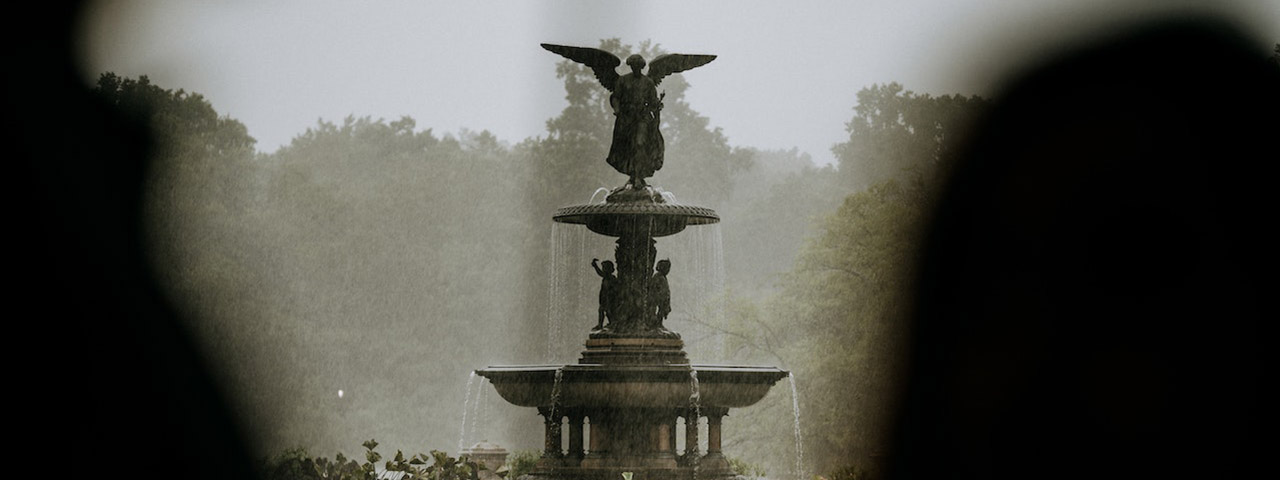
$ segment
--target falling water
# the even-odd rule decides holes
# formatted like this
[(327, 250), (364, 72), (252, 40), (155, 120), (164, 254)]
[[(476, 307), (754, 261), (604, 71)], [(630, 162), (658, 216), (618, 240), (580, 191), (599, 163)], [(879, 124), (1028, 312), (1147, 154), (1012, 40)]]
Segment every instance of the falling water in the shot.
[[(591, 278), (584, 275), (588, 269), (587, 265), (580, 265), (591, 254), (587, 254), (588, 229), (580, 227), (573, 229), (577, 234), (575, 245), (576, 249), (575, 254), (569, 262), (568, 268), (578, 267), (578, 275), (573, 275), (574, 283), (573, 287), (572, 312), (567, 314), (571, 320), (589, 321), (596, 319), (589, 314), (598, 312), (598, 307), (595, 312), (590, 312), (583, 306), (590, 305), (590, 299), (598, 299), (598, 293), (592, 296), (589, 292), (589, 286), (592, 282), (586, 281)], [(594, 270), (590, 270), (593, 275)]]
[(488, 391), (485, 387), (486, 380), (482, 378), (477, 388), (477, 396), (472, 405), (471, 414), (471, 424), (465, 445), (473, 445), (477, 438), (476, 433), (480, 429), (480, 425), (483, 421), (485, 417), (481, 415), (481, 407), (484, 403)]
[(691, 366), (690, 369), (690, 384), (691, 388), (690, 405), (694, 408), (695, 414), (700, 417), (700, 387), (696, 369)]
[(796, 384), (793, 373), (788, 373), (788, 375), (793, 403), (794, 425), (796, 460), (795, 470), (797, 480), (804, 480), (802, 438), (800, 422), (800, 409), (798, 399)]
[(553, 225), (550, 282), (547, 316), (547, 331), (545, 359), (546, 363), (556, 363), (557, 354), (563, 354), (568, 343), (581, 341), (580, 335), (596, 324), (598, 313), (597, 299), (601, 280), (591, 266), (591, 260), (595, 258), (601, 261), (613, 261), (613, 238), (593, 234), (583, 226), (557, 223)]
[[(608, 193), (610, 190), (604, 187), (598, 187), (592, 195), (588, 203), (595, 203), (596, 196), (602, 192)], [(607, 194), (606, 197), (601, 199), (602, 204), (607, 198)]]
[[(693, 408), (693, 418), (685, 417), (684, 422), (684, 428), (686, 432), (691, 428), (696, 431), (698, 428), (698, 419), (702, 418), (702, 390), (698, 385), (698, 371), (693, 369), (693, 365), (689, 365), (689, 406)], [(693, 480), (698, 480), (698, 471), (699, 467), (702, 463), (697, 458), (693, 458)], [(684, 449), (686, 455), (698, 449), (698, 445), (693, 445), (685, 444)]]
[[(481, 402), (482, 404), (481, 416), (477, 418), (483, 418), (487, 419), (492, 417), (492, 407), (493, 401), (488, 399), (487, 393), (484, 397), (485, 401)], [(484, 432), (482, 429), (481, 431), (482, 435)]]
[(560, 253), (558, 232), (561, 228), (559, 224), (553, 224), (550, 242), (552, 246), (552, 258), (549, 266), (551, 282), (548, 293), (547, 316), (547, 333), (545, 359), (548, 363), (553, 360), (555, 340), (559, 326), (559, 319), (556, 310), (557, 292), (559, 276), (559, 267), (558, 262)]
[[(480, 402), (480, 416), (476, 419), (492, 419), (493, 415), (493, 401), (489, 397), (487, 393), (484, 397), (484, 402)], [(480, 434), (484, 435), (484, 430), (477, 429), (475, 430), (480, 430)], [(494, 383), (490, 383), (491, 386)], [(473, 441), (476, 438), (472, 438)]]
[(679, 331), (685, 338), (687, 351), (691, 360), (698, 362), (714, 362), (722, 360), (720, 334), (716, 331), (724, 322), (724, 271), (719, 224), (690, 226), (681, 233), (664, 238), (659, 246), (659, 258), (671, 258), (673, 271), (670, 275), (672, 298), (672, 312), (668, 328)]
[[(712, 308), (715, 321), (723, 325), (727, 315), (727, 307), (726, 278), (723, 255), (723, 243), (721, 226), (717, 224), (710, 227), (709, 231), (711, 238), (708, 243), (711, 249), (710, 256), (712, 279)], [(715, 345), (717, 346), (715, 358), (722, 359), (724, 355), (724, 346), (723, 335), (717, 335)]]
[(458, 455), (461, 455), (464, 445), (467, 421), (467, 416), (469, 409), (471, 397), (472, 385), (477, 375), (473, 370), (470, 374), (467, 382), (463, 408), (462, 420), (458, 443)]
[(559, 367), (556, 369), (551, 396), (551, 413), (552, 417), (557, 419), (556, 422), (559, 423), (558, 419), (561, 390), (563, 371), (563, 367)]
[[(693, 428), (697, 428), (697, 423), (701, 416), (700, 411), (700, 387), (696, 369), (691, 366), (690, 369), (690, 383), (691, 389), (690, 404), (694, 411), (694, 421)], [(688, 422), (686, 418), (686, 428), (688, 428)]]

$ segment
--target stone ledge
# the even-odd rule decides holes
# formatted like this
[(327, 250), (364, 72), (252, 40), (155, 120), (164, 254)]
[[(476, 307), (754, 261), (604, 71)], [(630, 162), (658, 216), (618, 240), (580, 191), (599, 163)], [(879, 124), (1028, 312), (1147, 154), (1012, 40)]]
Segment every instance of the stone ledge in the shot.
[(681, 339), (663, 338), (591, 338), (585, 341), (585, 345), (588, 349), (617, 347), (632, 348), (671, 348), (678, 349), (683, 348), (684, 343)]

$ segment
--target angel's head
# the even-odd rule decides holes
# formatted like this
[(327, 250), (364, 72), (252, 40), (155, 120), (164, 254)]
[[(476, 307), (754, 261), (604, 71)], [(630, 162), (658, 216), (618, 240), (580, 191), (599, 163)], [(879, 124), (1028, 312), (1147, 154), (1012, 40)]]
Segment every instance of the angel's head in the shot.
[(638, 54), (632, 54), (627, 58), (625, 63), (637, 74), (639, 74), (641, 69), (645, 66), (646, 63), (642, 56)]

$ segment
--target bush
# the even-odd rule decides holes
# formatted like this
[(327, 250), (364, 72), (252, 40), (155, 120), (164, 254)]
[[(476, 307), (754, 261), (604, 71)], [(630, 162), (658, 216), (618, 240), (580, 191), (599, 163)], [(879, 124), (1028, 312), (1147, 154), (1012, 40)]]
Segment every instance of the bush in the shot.
[(532, 450), (523, 450), (510, 453), (505, 464), (507, 471), (506, 478), (509, 480), (515, 480), (533, 470), (533, 469), (541, 455), (540, 451)]
[(871, 478), (868, 472), (855, 466), (850, 465), (837, 470), (824, 478), (827, 480), (867, 480)]
[[(304, 449), (287, 450), (275, 458), (264, 460), (262, 467), (262, 477), (267, 480), (374, 480), (378, 478), (379, 470), (376, 466), (383, 456), (375, 450), (378, 444), (374, 439), (362, 443), (365, 448), (365, 462), (361, 464), (338, 453), (333, 460), (322, 457), (311, 458)], [(433, 450), (429, 454), (418, 454), (407, 458), (398, 450), (393, 459), (383, 463), (382, 470), (390, 472), (403, 472), (398, 480), (477, 480), (479, 467), (465, 458), (453, 458), (438, 450)]]
[(733, 471), (737, 472), (740, 475), (749, 478), (759, 478), (764, 477), (768, 474), (765, 469), (759, 465), (747, 462), (738, 458), (726, 457), (727, 460)]

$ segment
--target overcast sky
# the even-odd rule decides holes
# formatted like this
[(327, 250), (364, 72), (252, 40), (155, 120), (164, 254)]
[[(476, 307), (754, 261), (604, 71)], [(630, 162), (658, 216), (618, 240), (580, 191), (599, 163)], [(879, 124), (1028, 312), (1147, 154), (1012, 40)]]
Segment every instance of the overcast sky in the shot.
[(851, 117), (857, 91), (867, 85), (896, 81), (919, 93), (991, 94), (1008, 66), (1049, 53), (1066, 43), (1101, 38), (1129, 23), (1179, 12), (1225, 16), (1269, 44), (1280, 42), (1280, 2), (1273, 0), (1225, 2), (1088, 0), (1069, 2), (1058, 0), (666, 1), (337, 1), (333, 0), (215, 1), (134, 0), (103, 2), (89, 9), (82, 26), (85, 82), (93, 82), (104, 70), (131, 77), (147, 75), (159, 86), (202, 93), (216, 109), (245, 123), (261, 151), (272, 152), (321, 119), (338, 121), (350, 114), (392, 120), (406, 115), (438, 134), (486, 128), (508, 143), (545, 134), (545, 123), (565, 106), (563, 86), (553, 72), (559, 57), (538, 47), (542, 42), (595, 47), (602, 38), (618, 37), (631, 45), (650, 38), (670, 52), (719, 54), (717, 61), (684, 74), (692, 86), (686, 100), (727, 134), (732, 145), (765, 148), (799, 148), (820, 163), (833, 162), (829, 147), (845, 138), (844, 125)]

